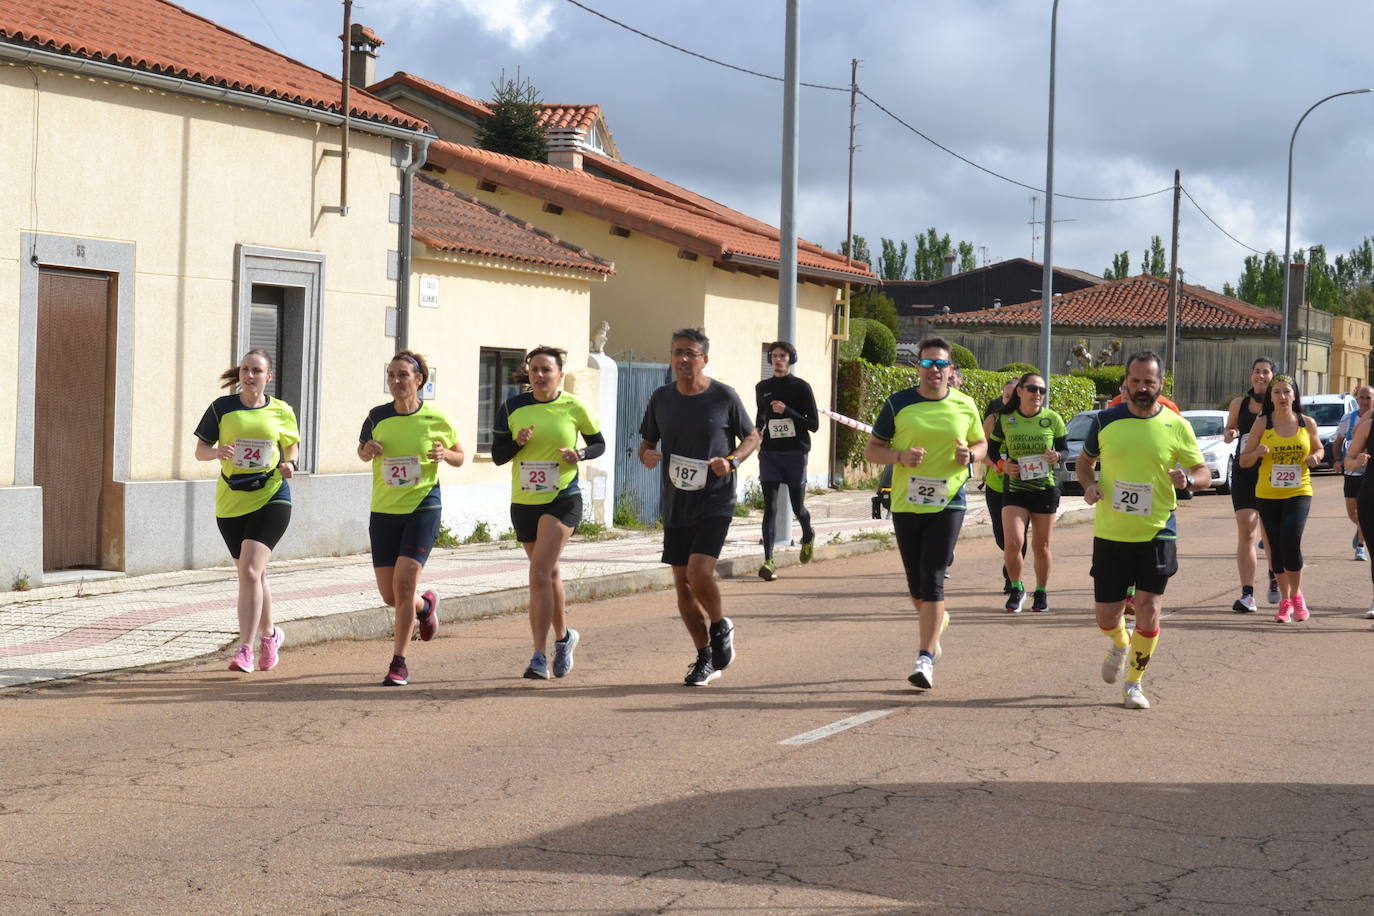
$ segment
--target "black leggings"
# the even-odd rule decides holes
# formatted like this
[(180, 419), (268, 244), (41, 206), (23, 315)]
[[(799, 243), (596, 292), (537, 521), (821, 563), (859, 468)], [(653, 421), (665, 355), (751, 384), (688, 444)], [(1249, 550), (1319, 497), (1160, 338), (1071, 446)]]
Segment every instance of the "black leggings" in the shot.
[[(1368, 478), (1368, 482), (1362, 484), (1357, 497), (1357, 516), (1361, 532), (1370, 532), (1370, 536), (1374, 536), (1374, 478)], [(1374, 564), (1371, 564), (1371, 579), (1374, 580)], [(1368, 536), (1365, 540), (1368, 544)]]
[(1303, 495), (1280, 499), (1256, 498), (1255, 503), (1264, 531), (1266, 551), (1271, 559), (1271, 568), (1282, 572), (1299, 571), (1304, 565), (1301, 547), (1301, 540), (1310, 509), (1312, 496)]
[[(1002, 512), (1005, 502), (1004, 492), (985, 487), (984, 491), (986, 504), (989, 512), (995, 542), (1000, 551), (1005, 549), (1005, 543)], [(1029, 537), (1023, 535), (1021, 554), (1025, 558), (1029, 545)], [(1002, 575), (1006, 578), (1006, 567), (1002, 565)], [(1029, 518), (1026, 525), (1029, 529)]]
[(944, 579), (965, 515), (965, 509), (946, 509), (934, 513), (892, 512), (894, 532), (906, 575), (909, 594), (919, 601), (942, 601), (944, 597)]
[[(762, 526), (764, 552), (767, 559), (772, 559), (775, 536), (774, 529), (776, 522), (778, 492), (782, 482), (773, 481), (760, 483), (764, 502)], [(789, 499), (793, 513), (801, 525), (804, 539), (809, 541), (813, 535), (810, 513), (804, 506), (805, 487), (789, 485)]]

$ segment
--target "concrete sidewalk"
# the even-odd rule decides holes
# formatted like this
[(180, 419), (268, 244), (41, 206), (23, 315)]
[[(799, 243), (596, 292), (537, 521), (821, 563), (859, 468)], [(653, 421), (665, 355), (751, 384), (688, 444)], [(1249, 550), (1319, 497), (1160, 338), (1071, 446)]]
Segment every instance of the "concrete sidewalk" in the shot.
[[(122, 670), (179, 663), (220, 653), (237, 639), (236, 574), (232, 566), (132, 577), (79, 579), (0, 596), (0, 689)], [(337, 639), (387, 639), (392, 631), (392, 611), (379, 601), (369, 555), (273, 562), (269, 578), (275, 619), (287, 632), (286, 648)], [(420, 581), (440, 593), (443, 622), (524, 610), (528, 600), (528, 561), (515, 541), (435, 550)], [(661, 535), (657, 532), (615, 532), (618, 536), (599, 540), (573, 539), (564, 553), (561, 569), (570, 602), (672, 586), (671, 570), (659, 562)], [(807, 498), (816, 531), (817, 562), (891, 547), (891, 521), (871, 519), (871, 490), (830, 491)], [(753, 576), (763, 559), (758, 512), (733, 524), (718, 569), (722, 577)], [(991, 535), (988, 513), (980, 491), (972, 490), (962, 538)], [(1061, 505), (1060, 522), (1090, 519), (1091, 511), (1079, 497), (1065, 496)], [(775, 551), (780, 569), (797, 563), (797, 547)]]

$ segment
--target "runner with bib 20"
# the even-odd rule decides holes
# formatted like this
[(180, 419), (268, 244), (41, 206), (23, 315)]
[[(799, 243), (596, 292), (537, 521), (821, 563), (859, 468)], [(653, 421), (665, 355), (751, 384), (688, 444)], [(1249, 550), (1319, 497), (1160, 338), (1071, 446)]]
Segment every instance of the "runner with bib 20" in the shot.
[[(1152, 351), (1140, 351), (1127, 359), (1124, 386), (1128, 397), (1121, 405), (1101, 411), (1094, 419), (1075, 468), (1087, 504), (1096, 506), (1092, 566), (1096, 623), (1112, 644), (1100, 671), (1105, 682), (1114, 684), (1130, 661), (1123, 701), (1127, 709), (1147, 709), (1150, 705), (1142, 690), (1142, 680), (1159, 638), (1162, 598), (1169, 578), (1177, 572), (1176, 490), (1187, 486), (1199, 491), (1210, 485), (1210, 474), (1189, 422), (1158, 402), (1163, 379), (1162, 360)], [(1128, 589), (1135, 586), (1135, 634), (1128, 634), (1123, 620)]]
[(866, 461), (893, 466), (891, 516), (912, 602), (919, 616), (919, 650), (908, 682), (919, 688), (933, 689), (933, 666), (941, 653), (939, 637), (948, 624), (944, 595), (945, 573), (967, 509), (965, 489), (973, 462), (983, 459), (986, 445), (978, 407), (968, 396), (950, 387), (951, 347), (944, 338), (930, 337), (918, 344), (918, 385), (895, 393), (884, 403), (873, 425), (873, 433), (863, 452)]
[[(540, 345), (527, 353), (524, 360), (525, 379), (531, 389), (508, 399), (498, 410), (493, 426), (492, 459), (498, 466), (513, 460), (511, 518), (517, 538), (530, 560), (529, 587), (529, 618), (534, 652), (523, 676), (530, 679), (547, 679), (551, 673), (546, 650), (551, 629), (555, 637), (552, 676), (562, 678), (572, 670), (580, 633), (566, 625), (566, 599), (559, 566), (561, 554), (582, 516), (582, 495), (579, 488), (578, 462), (599, 457), (605, 450), (605, 441), (589, 408), (574, 395), (561, 390), (566, 350)], [(578, 434), (582, 434), (587, 446), (577, 449)]]

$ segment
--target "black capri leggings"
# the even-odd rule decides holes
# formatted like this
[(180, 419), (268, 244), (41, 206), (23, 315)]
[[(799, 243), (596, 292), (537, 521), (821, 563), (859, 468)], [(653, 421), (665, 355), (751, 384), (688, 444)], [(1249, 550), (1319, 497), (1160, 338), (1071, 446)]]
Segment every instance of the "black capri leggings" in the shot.
[[(776, 523), (777, 503), (781, 482), (769, 481), (760, 484), (764, 502), (762, 523), (764, 552), (766, 558), (771, 559), (773, 555), (774, 545), (773, 531)], [(804, 538), (813, 534), (810, 515), (804, 504), (805, 488), (789, 485), (789, 499), (793, 514), (802, 527)]]
[[(1357, 497), (1357, 517), (1361, 532), (1368, 532), (1374, 536), (1374, 478), (1366, 477)], [(1374, 581), (1374, 564), (1371, 564), (1371, 580)]]
[(944, 597), (944, 576), (965, 517), (965, 509), (959, 508), (930, 513), (904, 512), (892, 512), (894, 532), (906, 575), (909, 594), (919, 601), (942, 601)]
[(1312, 496), (1303, 495), (1280, 499), (1256, 498), (1255, 503), (1264, 531), (1266, 549), (1271, 559), (1271, 568), (1281, 572), (1297, 571), (1303, 569), (1304, 564), (1301, 547), (1303, 533), (1310, 509)]

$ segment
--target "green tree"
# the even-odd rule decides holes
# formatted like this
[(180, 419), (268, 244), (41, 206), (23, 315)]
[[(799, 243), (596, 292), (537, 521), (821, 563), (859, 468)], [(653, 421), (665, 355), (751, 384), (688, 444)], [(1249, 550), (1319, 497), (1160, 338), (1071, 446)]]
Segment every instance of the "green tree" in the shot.
[(492, 114), (480, 124), (477, 140), (480, 147), (490, 151), (532, 161), (547, 162), (547, 147), (545, 134), (540, 124), (539, 93), (530, 80), (521, 78), (518, 69), (515, 79), (508, 79), (503, 69), (499, 82), (493, 84), (494, 96), (489, 104)]
[(1233, 298), (1237, 298), (1237, 290), (1230, 282), (1223, 282), (1223, 295)]
[(867, 318), (872, 319), (886, 326), (895, 336), (899, 331), (899, 322), (894, 300), (873, 286), (851, 296), (850, 312), (851, 318)]
[(1164, 248), (1160, 236), (1156, 235), (1151, 238), (1150, 248), (1143, 252), (1141, 268), (1142, 273), (1158, 277), (1168, 277), (1168, 271)]
[(972, 242), (964, 241), (958, 242), (958, 269), (960, 273), (977, 269), (977, 261), (975, 255), (975, 247)]
[(954, 250), (952, 240), (948, 234), (940, 236), (934, 227), (927, 229), (926, 234), (916, 236), (913, 260), (912, 278), (916, 280), (932, 280), (940, 278), (944, 273), (944, 255)]
[(1237, 296), (1242, 300), (1253, 304), (1277, 309), (1281, 303), (1283, 287), (1283, 266), (1281, 258), (1271, 250), (1265, 253), (1263, 259), (1254, 254), (1246, 256), (1242, 273), (1237, 284)]
[(880, 238), (881, 250), (878, 273), (882, 279), (890, 281), (901, 281), (907, 279), (907, 261), (909, 249), (907, 242), (903, 241), (899, 245), (891, 239)]
[(1119, 253), (1113, 256), (1112, 264), (1103, 272), (1104, 279), (1113, 280), (1123, 279), (1130, 276), (1129, 253), (1125, 249)]
[[(854, 261), (862, 262), (871, 266), (874, 264), (865, 237), (855, 234), (853, 238), (853, 248), (854, 252), (852, 256)], [(841, 242), (839, 250), (841, 255), (848, 255), (850, 247), (848, 240)]]

